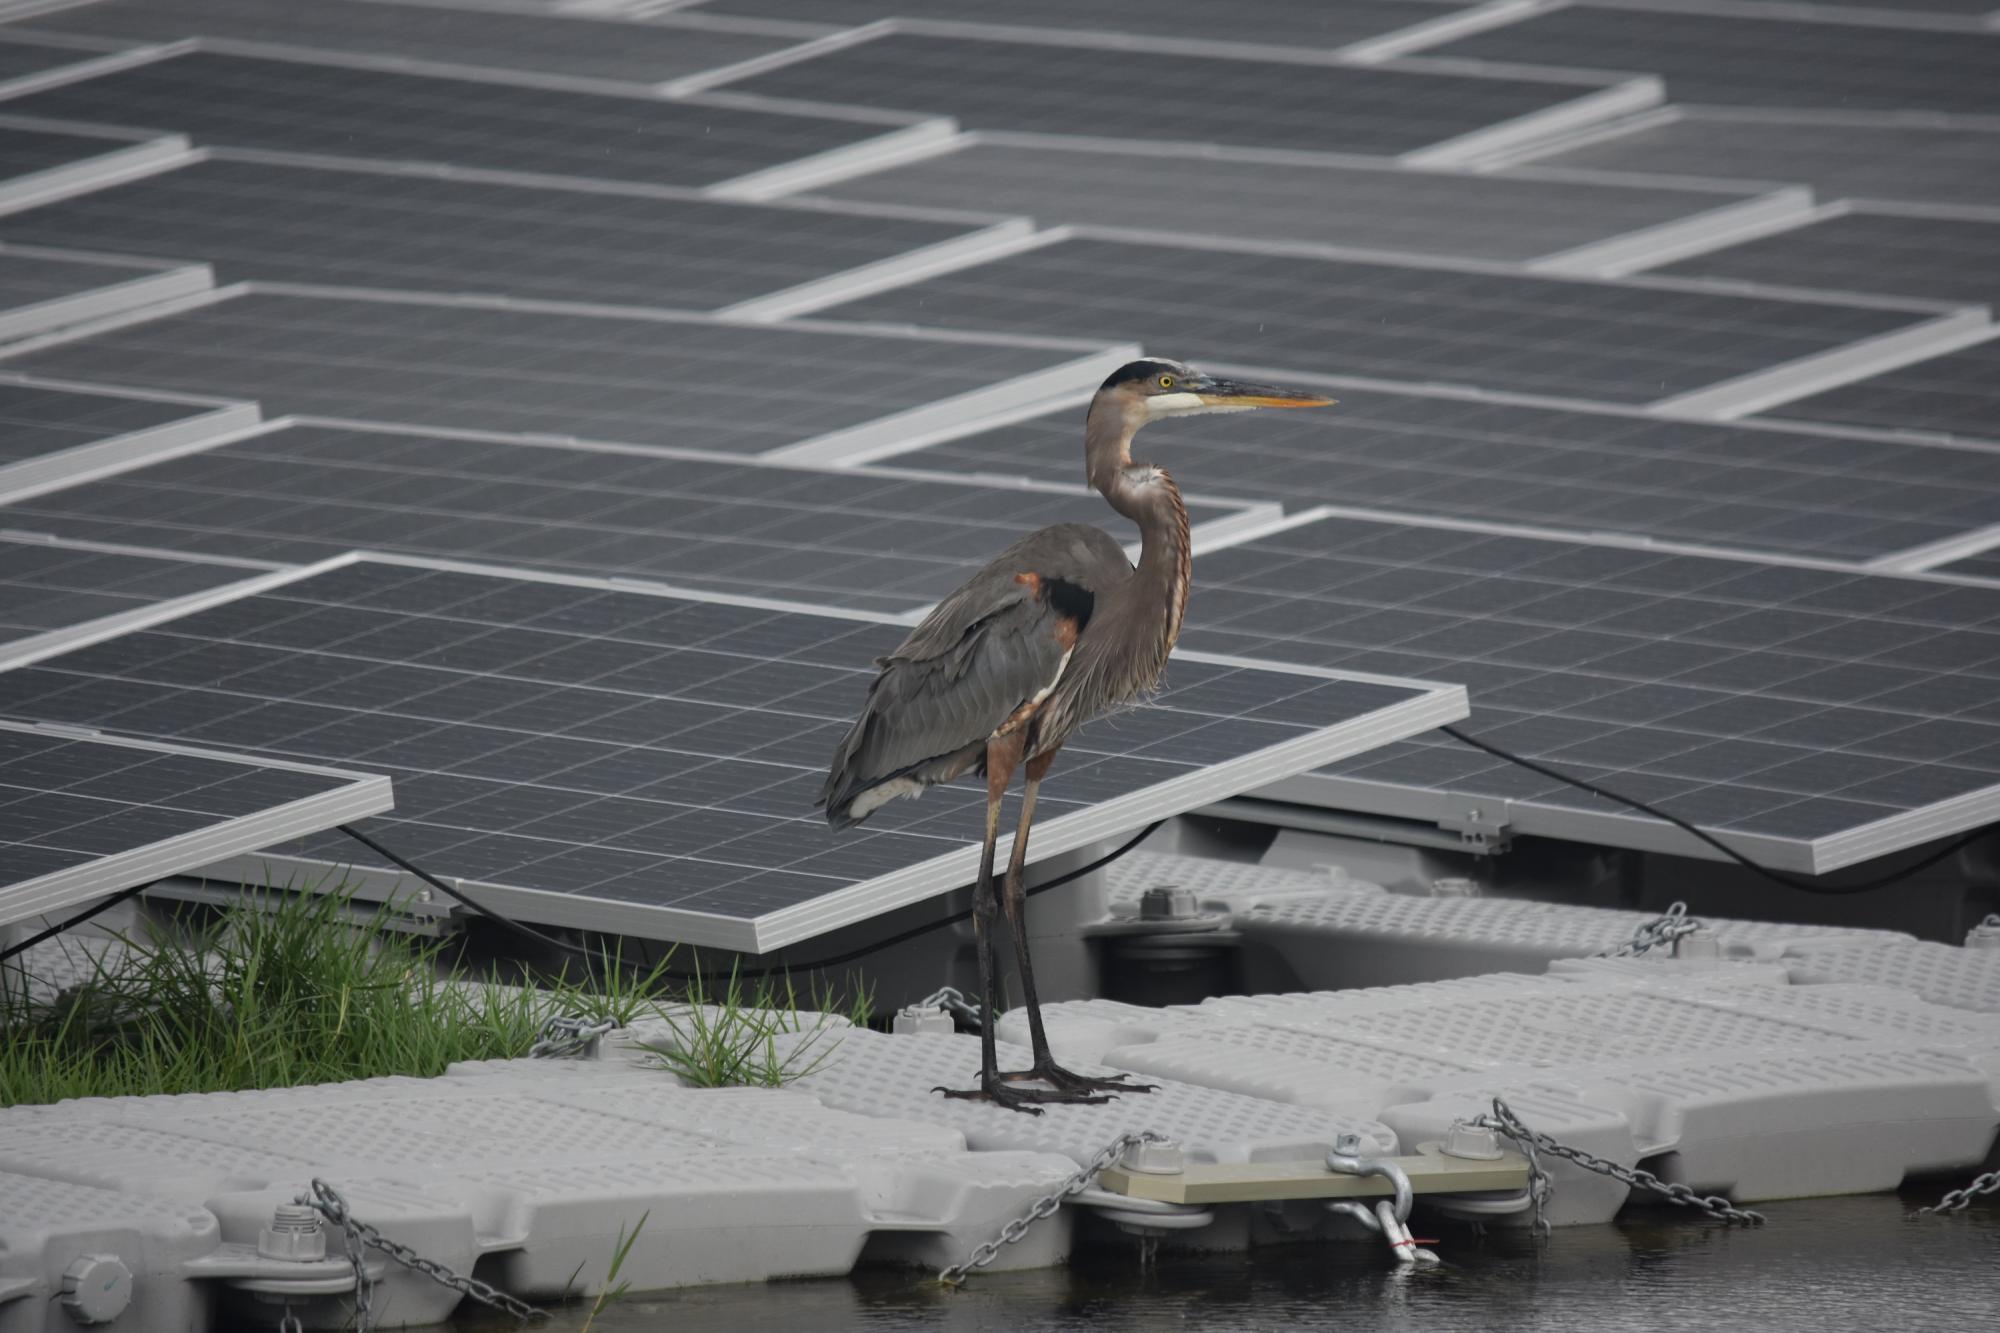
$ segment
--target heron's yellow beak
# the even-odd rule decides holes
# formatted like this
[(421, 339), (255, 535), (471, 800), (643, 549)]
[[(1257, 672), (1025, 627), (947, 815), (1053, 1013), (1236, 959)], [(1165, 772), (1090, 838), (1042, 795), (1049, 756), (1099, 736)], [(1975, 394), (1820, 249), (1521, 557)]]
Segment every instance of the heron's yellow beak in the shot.
[(1206, 406), (1224, 408), (1305, 408), (1331, 405), (1337, 401), (1320, 393), (1269, 385), (1217, 379), (1206, 379), (1189, 388)]

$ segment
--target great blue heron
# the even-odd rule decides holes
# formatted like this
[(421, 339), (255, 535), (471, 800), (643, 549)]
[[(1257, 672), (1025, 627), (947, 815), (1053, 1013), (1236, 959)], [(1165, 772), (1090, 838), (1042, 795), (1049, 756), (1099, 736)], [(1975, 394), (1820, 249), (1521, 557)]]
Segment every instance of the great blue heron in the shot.
[[(835, 830), (855, 825), (886, 802), (977, 769), (987, 780), (987, 812), (974, 911), (981, 993), (982, 1065), (978, 1089), (943, 1092), (1040, 1114), (1038, 1103), (1107, 1101), (1110, 1091), (1142, 1089), (1119, 1078), (1091, 1078), (1060, 1068), (1051, 1056), (1038, 1006), (1025, 931), (1023, 870), (1038, 790), (1064, 741), (1084, 722), (1155, 688), (1181, 629), (1191, 573), (1189, 519), (1176, 484), (1165, 470), (1132, 460), (1129, 444), (1142, 425), (1163, 418), (1207, 413), (1326, 405), (1332, 400), (1311, 392), (1217, 379), (1176, 361), (1148, 359), (1126, 364), (1103, 383), (1090, 404), (1083, 437), (1087, 481), (1142, 532), (1142, 553), (1136, 568), (1110, 534), (1086, 524), (1062, 524), (1042, 529), (1015, 544), (936, 606), (895, 651), (882, 659), (859, 718), (836, 750), (819, 802)], [(1008, 917), (1030, 1028), (1034, 1064), (1024, 1071), (997, 1069), (993, 1006), (996, 984), (991, 928), (997, 910)], [(1002, 891), (995, 892), (993, 867), (1002, 799), (1017, 767), (1025, 773), (1024, 799)]]

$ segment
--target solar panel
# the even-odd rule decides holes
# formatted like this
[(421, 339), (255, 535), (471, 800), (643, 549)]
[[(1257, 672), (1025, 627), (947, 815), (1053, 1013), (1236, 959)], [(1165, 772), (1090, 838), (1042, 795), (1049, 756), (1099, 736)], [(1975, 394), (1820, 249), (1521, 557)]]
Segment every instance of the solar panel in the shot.
[(213, 283), (209, 272), (198, 266), (105, 262), (15, 250), (0, 251), (0, 339), (24, 337), (58, 327), (205, 290)]
[(1063, 0), (1014, 0), (1002, 7), (980, 0), (706, 0), (697, 12), (776, 18), (852, 26), (889, 18), (1118, 33), (1146, 37), (1210, 38), (1331, 49), (1448, 15), (1466, 7), (1472, 0), (1342, 0), (1338, 5), (1302, 5), (1284, 0), (1238, 0), (1229, 7), (1225, 24), (1209, 0), (1098, 0), (1082, 6)]
[(104, 468), (197, 445), (258, 422), (258, 412), (253, 405), (161, 399), (123, 394), (89, 387), (0, 379), (0, 501)]
[(567, 315), (443, 301), (390, 301), (258, 291), (16, 356), (7, 365), (48, 375), (261, 401), (268, 415), (312, 415), (508, 433), (518, 432), (754, 454), (889, 421), (955, 421), (986, 401), (1033, 401), (1033, 392), (1053, 393), (1098, 381), (1118, 358), (1082, 355), (1081, 344), (1000, 345), (849, 330), (725, 323), (697, 317)]
[(1945, 112), (1982, 115), (2000, 111), (2000, 36), (1885, 26), (1573, 5), (1534, 13), (1520, 22), (1480, 31), (1422, 51), (1423, 56), (1656, 73), (1664, 77), (1675, 100), (1725, 106)]
[(797, 158), (879, 138), (885, 125), (637, 96), (628, 97), (197, 51), (9, 99), (3, 106), (12, 114), (179, 131), (205, 144), (344, 156), (432, 162), (471, 167), (673, 185), (707, 185)]
[(99, 53), (60, 46), (41, 44), (9, 37), (0, 37), (0, 85), (97, 58)]
[(1988, 579), (2000, 582), (2000, 551), (1988, 550), (1953, 561), (1932, 567), (1930, 572)]
[(1753, 197), (1753, 191), (1420, 171), (1377, 159), (1285, 165), (1211, 157), (1193, 161), (1180, 152), (1157, 153), (981, 139), (957, 151), (825, 186), (817, 194), (867, 203), (966, 208), (1030, 215), (1045, 224), (1071, 223), (1267, 240), (1308, 242), (1508, 261), (1533, 259), (1621, 234), (1676, 222)]
[(222, 281), (257, 280), (698, 309), (724, 306), (970, 235), (989, 225), (793, 205), (767, 206), (552, 189), (252, 161), (211, 160), (0, 218), (0, 236), (16, 241), (129, 253), (197, 257), (214, 265)]
[(1414, 151), (1578, 101), (1607, 87), (1533, 78), (1424, 73), (1367, 66), (1269, 62), (1213, 54), (1193, 55), (895, 32), (749, 75), (724, 86), (728, 92), (955, 117), (965, 129), (1040, 132), (1277, 149), (1395, 154)]
[[(907, 611), (938, 599), (1027, 531), (1053, 522), (1091, 522), (1135, 541), (1137, 534), (1097, 496), (1070, 484), (1057, 489), (738, 463), (722, 459), (295, 425), (0, 508), (0, 527), (280, 563), (308, 563), (358, 548), (654, 580), (836, 605)], [(1241, 506), (1195, 500), (1189, 506), (1197, 524), (1245, 517)], [(1070, 421), (1072, 478), (1080, 465), (1080, 422)]]
[(74, 168), (86, 170), (110, 169), (109, 159), (125, 161), (138, 152), (163, 156), (180, 151), (180, 145), (171, 141), (138, 139), (0, 123), (0, 198), (14, 194), (23, 184), (20, 179)]
[(1958, 302), (2000, 305), (2000, 218), (1976, 219), (1915, 215), (1864, 207), (1807, 226), (1695, 256), (1651, 271), (1656, 273)]
[(587, 14), (546, 17), (489, 10), (347, 2), (273, 6), (265, 0), (146, 0), (142, 3), (90, 3), (29, 15), (19, 25), (35, 30), (161, 43), (194, 36), (285, 44), (360, 55), (630, 81), (658, 82), (759, 56), (794, 43), (796, 39), (687, 27), (595, 21)]
[[(1919, 576), (1889, 576), (1746, 557), (1696, 556), (1519, 529), (1398, 520), (1356, 511), (1326, 515), (1205, 557), (1183, 642), (1191, 648), (1351, 670), (1461, 681), (1476, 703), (1467, 730), (1509, 750), (1659, 806), (1709, 831), (1765, 865), (1820, 874), (2000, 818), (2000, 706), (1993, 682), (2000, 659), (2000, 589)], [(1711, 853), (1673, 827), (1433, 734), (1275, 785), (1266, 795), (1417, 819), (1700, 856)]]
[(1932, 320), (1936, 311), (1794, 301), (1719, 291), (1533, 276), (1468, 267), (1416, 266), (1182, 246), (1084, 235), (848, 302), (825, 312), (831, 317), (1011, 332), (1035, 331), (1132, 338), (1186, 359), (1288, 370), (1442, 382), (1636, 404), (1658, 400)]
[[(1927, 445), (1891, 434), (1677, 420), (1641, 413), (1531, 405), (1466, 395), (1402, 393), (1336, 382), (1337, 407), (1327, 412), (1169, 421), (1146, 428), (1135, 450), (1206, 493), (1278, 502), (1293, 508), (1330, 504), (1593, 531), (1622, 531), (1665, 539), (1839, 559), (1870, 560), (2000, 522), (2000, 451)], [(1044, 479), (1074, 473), (1074, 407), (967, 435), (897, 457), (897, 463), (966, 473), (1017, 472)]]
[(48, 636), (150, 608), (166, 601), (205, 592), (255, 576), (259, 570), (229, 561), (120, 548), (98, 543), (65, 541), (0, 530), (0, 661), (24, 651), (25, 641), (54, 642)]
[[(828, 755), (864, 693), (875, 656), (893, 647), (904, 631), (865, 616), (624, 590), (599, 582), (456, 570), (361, 558), (113, 640), (0, 674), (0, 711), (381, 772), (396, 779), (397, 813), (368, 825), (388, 846), (483, 893), (491, 905), (530, 919), (764, 951), (957, 888), (972, 879), (984, 787), (965, 782), (883, 808), (865, 828), (836, 838), (811, 807)], [(1254, 782), (1412, 733), (1462, 712), (1459, 690), (1176, 657), (1160, 703), (1090, 725), (1067, 748), (1042, 800), (1033, 851), (1044, 858), (1205, 802)], [(257, 859), (273, 866), (350, 861), (358, 847), (322, 837)]]
[(1967, 122), (1942, 125), (1853, 122), (1679, 105), (1673, 119), (1535, 159), (1535, 166), (1807, 184), (1823, 199), (1855, 198), (1988, 207), (2000, 205), (2000, 173), (1990, 169), (2000, 150), (2000, 131)]
[(23, 920), (390, 808), (390, 782), (380, 777), (108, 737), (83, 737), (0, 720), (0, 924)]
[(1958, 351), (1918, 362), (1773, 408), (1768, 415), (1798, 420), (1864, 424), (1989, 440), (2000, 433), (2000, 337)]

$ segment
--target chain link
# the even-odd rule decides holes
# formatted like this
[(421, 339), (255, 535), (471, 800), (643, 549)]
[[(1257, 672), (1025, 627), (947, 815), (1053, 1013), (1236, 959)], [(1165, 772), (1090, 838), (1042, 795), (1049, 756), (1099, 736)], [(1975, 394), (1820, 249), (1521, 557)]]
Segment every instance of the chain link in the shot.
[(565, 1058), (586, 1051), (594, 1041), (619, 1026), (611, 1019), (593, 1020), (583, 1016), (568, 1015), (552, 1017), (545, 1022), (538, 1039), (528, 1050), (528, 1058)]
[(302, 1321), (296, 1313), (287, 1307), (282, 1314), (277, 1333), (305, 1333)]
[(546, 1313), (473, 1277), (459, 1275), (440, 1263), (425, 1258), (409, 1247), (385, 1238), (378, 1229), (355, 1219), (345, 1198), (324, 1180), (313, 1178), (310, 1193), (297, 1196), (296, 1202), (314, 1209), (343, 1232), (356, 1280), (354, 1299), (356, 1333), (366, 1333), (371, 1326), (374, 1281), (365, 1269), (364, 1249), (374, 1249), (399, 1264), (480, 1303), (512, 1315), (523, 1322), (545, 1318)]
[(1937, 1214), (1960, 1211), (1966, 1208), (1975, 1197), (2000, 1192), (2000, 1171), (1982, 1174), (1964, 1187), (1949, 1191), (1934, 1205), (1918, 1209), (1916, 1215)]
[(980, 1026), (981, 1016), (980, 1009), (955, 987), (944, 986), (917, 1003), (916, 1008), (943, 1008), (974, 1029)]
[(1538, 1155), (1542, 1151), (1630, 1186), (1659, 1194), (1679, 1205), (1691, 1207), (1727, 1225), (1762, 1226), (1766, 1220), (1762, 1213), (1738, 1208), (1721, 1196), (1700, 1196), (1685, 1184), (1664, 1182), (1654, 1174), (1638, 1168), (1628, 1168), (1562, 1144), (1527, 1127), (1501, 1098), (1493, 1099), (1492, 1113), (1473, 1122), (1505, 1135), (1520, 1148), (1530, 1165), (1530, 1190), (1534, 1203), (1536, 1230), (1546, 1233), (1550, 1228), (1546, 1218), (1546, 1203), (1553, 1185)]
[(1101, 1173), (1118, 1160), (1131, 1148), (1146, 1143), (1167, 1141), (1164, 1135), (1148, 1131), (1122, 1134), (1097, 1152), (1086, 1165), (1049, 1193), (1037, 1199), (1028, 1210), (1006, 1224), (997, 1237), (978, 1246), (964, 1260), (941, 1271), (937, 1280), (943, 1285), (956, 1287), (964, 1282), (971, 1272), (992, 1262), (1004, 1246), (1020, 1242), (1034, 1224), (1053, 1215), (1065, 1200), (1090, 1187)]
[(1637, 957), (1659, 947), (1670, 947), (1681, 938), (1702, 928), (1701, 919), (1688, 916), (1686, 902), (1676, 901), (1660, 916), (1638, 926), (1628, 940), (1614, 948), (1600, 951), (1596, 957)]

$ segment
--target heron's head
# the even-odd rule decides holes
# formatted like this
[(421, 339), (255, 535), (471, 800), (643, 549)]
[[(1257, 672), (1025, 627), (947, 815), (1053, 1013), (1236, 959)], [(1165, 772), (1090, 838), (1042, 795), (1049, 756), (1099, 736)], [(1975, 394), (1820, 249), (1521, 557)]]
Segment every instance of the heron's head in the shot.
[(1160, 358), (1149, 358), (1128, 362), (1105, 380), (1098, 392), (1098, 400), (1111, 399), (1132, 422), (1133, 428), (1163, 418), (1270, 408), (1297, 408), (1329, 405), (1333, 400), (1317, 392), (1214, 377), (1181, 362)]

